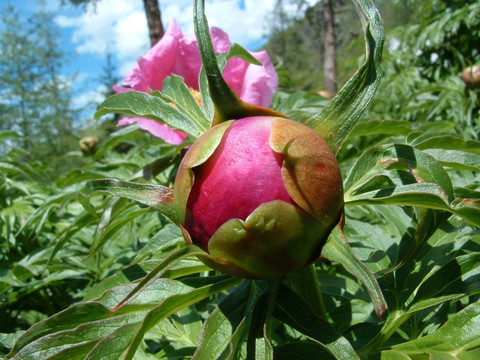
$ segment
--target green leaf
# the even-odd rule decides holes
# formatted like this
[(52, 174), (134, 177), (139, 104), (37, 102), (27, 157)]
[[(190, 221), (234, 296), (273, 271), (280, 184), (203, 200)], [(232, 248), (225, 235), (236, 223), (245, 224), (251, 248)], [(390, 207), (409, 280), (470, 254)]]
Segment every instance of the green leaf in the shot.
[(81, 193), (77, 193), (77, 200), (83, 207), (88, 213), (94, 217), (98, 217), (95, 210), (94, 206), (90, 203), (89, 197), (85, 196), (85, 194)]
[(423, 355), (432, 354), (434, 359), (444, 358), (461, 359), (472, 358), (466, 354), (470, 352), (478, 353), (478, 348), (480, 344), (480, 303), (475, 303), (470, 305), (450, 318), (442, 327), (433, 333), (424, 337), (400, 344), (392, 346), (392, 350), (409, 355)]
[(172, 128), (180, 130), (188, 134), (194, 139), (198, 138), (205, 130), (197, 123), (186, 114), (170, 105), (165, 101), (158, 97), (153, 96), (143, 92), (131, 91), (113, 95), (105, 100), (97, 107), (97, 111), (94, 116), (96, 119), (106, 114), (113, 113), (124, 113), (133, 116), (147, 118), (155, 120), (167, 125)]
[(243, 280), (241, 284), (214, 309), (205, 322), (202, 329), (197, 348), (193, 357), (194, 360), (206, 360), (222, 358), (233, 359), (237, 358), (240, 353), (242, 343), (246, 340), (251, 319), (251, 314), (261, 289), (252, 280)]
[(345, 202), (348, 202), (350, 195), (354, 196), (357, 194), (364, 193), (372, 189), (377, 189), (388, 180), (387, 186), (392, 185), (422, 184), (426, 183), (438, 185), (449, 200), (453, 200), (453, 189), (451, 181), (447, 173), (439, 163), (432, 157), (408, 145), (396, 144), (390, 144), (388, 145), (380, 145), (372, 148), (363, 153), (361, 157), (356, 161), (350, 172), (345, 180)]
[(366, 286), (371, 298), (376, 312), (380, 318), (385, 310), (385, 301), (381, 290), (375, 277), (361, 261), (354, 255), (340, 226), (337, 226), (332, 232), (322, 250), (322, 256), (323, 256), (331, 261), (339, 262), (346, 270), (357, 278)]
[(349, 135), (349, 139), (350, 138), (358, 136), (380, 135), (406, 135), (411, 132), (413, 127), (411, 122), (407, 121), (399, 120), (371, 120), (369, 121), (361, 122), (356, 124)]
[(381, 356), (381, 360), (412, 360), (409, 356), (403, 353), (397, 351), (389, 350), (387, 351), (382, 351)]
[(95, 232), (96, 238), (89, 251), (89, 255), (85, 259), (85, 260), (90, 258), (99, 251), (100, 251), (107, 241), (111, 239), (113, 235), (121, 229), (127, 224), (136, 219), (140, 216), (144, 214), (149, 213), (151, 210), (147, 208), (142, 209), (138, 209), (137, 206), (132, 207), (127, 205), (126, 209), (122, 209), (118, 216), (114, 217), (111, 222), (109, 222), (107, 226), (100, 231)]
[(274, 360), (310, 360), (314, 359), (331, 360), (337, 359), (334, 357), (320, 345), (312, 341), (301, 341), (297, 342), (293, 342), (279, 345), (274, 347)]
[[(239, 99), (239, 98), (225, 81), (220, 70), (214, 50), (206, 17), (204, 7), (204, 0), (194, 0), (194, 25), (195, 35), (197, 39), (202, 60), (202, 64), (205, 71), (210, 95), (215, 109), (215, 113), (212, 125), (215, 125), (224, 121), (235, 119), (239, 119), (250, 116), (258, 116), (262, 115), (284, 117), (286, 116), (270, 109), (248, 104)], [(233, 54), (238, 54), (242, 57), (246, 56), (244, 51), (238, 46), (233, 49)]]
[(240, 45), (236, 43), (234, 43), (229, 50), (228, 54), (227, 55), (226, 60), (228, 60), (234, 57), (237, 57), (242, 59), (252, 64), (258, 65), (260, 66), (263, 64), (257, 60), (249, 51)]
[(173, 191), (169, 188), (161, 185), (147, 184), (143, 184), (124, 181), (116, 179), (105, 179), (101, 180), (96, 180), (88, 182), (85, 191), (89, 196), (99, 195), (103, 193), (108, 193), (112, 195), (132, 200), (148, 206), (162, 213), (168, 217), (174, 222), (178, 223), (178, 216), (173, 206)]
[(201, 97), (202, 109), (204, 113), (210, 124), (212, 123), (214, 118), (215, 112), (215, 107), (209, 92), (209, 86), (207, 77), (204, 65), (202, 65), (199, 77), (199, 89)]
[(411, 145), (420, 150), (433, 149), (454, 150), (468, 152), (474, 154), (480, 155), (480, 141), (474, 140), (465, 140), (456, 136), (432, 133), (427, 132), (421, 136), (415, 137), (410, 143)]
[(157, 233), (138, 251), (136, 253), (135, 257), (132, 262), (133, 264), (138, 263), (151, 256), (157, 253), (161, 252), (163, 253), (164, 249), (176, 249), (179, 244), (185, 244), (184, 238), (180, 229), (177, 225), (171, 224), (167, 224)]
[(210, 121), (205, 115), (192, 93), (184, 82), (182, 77), (172, 74), (163, 81), (161, 95), (176, 105), (179, 110), (191, 118), (204, 133), (210, 126)]
[[(363, 153), (353, 166), (345, 181), (345, 205), (372, 204), (381, 204), (415, 206), (447, 211), (460, 216), (476, 225), (480, 225), (480, 198), (456, 198), (449, 175), (435, 159), (424, 152), (406, 145), (394, 144), (377, 146), (370, 149)], [(471, 191), (469, 195), (476, 195)]]
[(112, 311), (116, 311), (120, 308), (137, 294), (146, 288), (150, 282), (151, 282), (156, 278), (162, 276), (163, 273), (175, 264), (181, 260), (185, 258), (204, 253), (204, 251), (197, 247), (192, 245), (193, 246), (186, 246), (173, 253), (169, 256), (150, 272), (143, 278), (127, 296), (123, 299), (118, 304)]
[(478, 286), (480, 278), (480, 253), (472, 253), (455, 258), (444, 265), (424, 281), (416, 291), (416, 295), (412, 301), (412, 305), (409, 310), (413, 312), (451, 299), (467, 296), (480, 292)]
[(336, 331), (327, 321), (322, 319), (315, 314), (311, 308), (298, 294), (284, 286), (281, 286), (279, 291), (276, 304), (273, 315), (278, 319), (306, 336), (329, 352), (334, 358), (339, 360), (348, 359), (359, 359), (357, 354), (349, 342)]
[(240, 279), (228, 276), (221, 276), (216, 278), (212, 277), (209, 278), (210, 284), (194, 290), (187, 294), (175, 295), (166, 299), (159, 305), (150, 311), (142, 322), (142, 325), (131, 342), (125, 357), (126, 360), (133, 359), (136, 351), (145, 334), (160, 321), (181, 309), (187, 306), (191, 305), (219, 292), (237, 285), (240, 281)]
[(422, 151), (433, 157), (443, 165), (448, 167), (454, 170), (459, 170), (480, 171), (480, 155), (474, 154), (468, 152), (455, 150), (433, 149), (427, 149)]
[(109, 354), (117, 356), (135, 348), (143, 338), (146, 322), (151, 328), (158, 321), (178, 311), (211, 295), (235, 285), (240, 280), (230, 277), (222, 276), (208, 278), (201, 281), (194, 279), (179, 281), (164, 279), (160, 279), (154, 282), (138, 296), (120, 310), (113, 313), (109, 310), (123, 298), (132, 291), (134, 285), (127, 285), (109, 289), (99, 300), (77, 304), (33, 326), (19, 338), (12, 350), (6, 359), (41, 359), (55, 356), (59, 359), (67, 355), (73, 358), (108, 358)]
[(380, 67), (384, 38), (384, 31), (382, 22), (378, 11), (371, 0), (352, 0), (355, 6), (363, 26), (366, 45), (366, 59), (364, 63), (342, 88), (339, 92), (320, 113), (309, 120), (307, 124), (326, 140), (336, 154), (339, 150), (358, 120), (360, 116), (366, 108), (375, 94), (381, 74)]

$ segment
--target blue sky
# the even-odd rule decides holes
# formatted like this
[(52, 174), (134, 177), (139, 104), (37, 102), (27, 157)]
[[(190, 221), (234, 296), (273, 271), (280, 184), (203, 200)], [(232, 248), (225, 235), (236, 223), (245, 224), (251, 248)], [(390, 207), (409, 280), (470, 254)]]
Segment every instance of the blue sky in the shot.
[[(75, 94), (75, 102), (79, 107), (88, 104), (86, 115), (88, 119), (95, 110), (95, 105), (101, 101), (99, 77), (102, 73), (107, 51), (111, 53), (120, 78), (124, 77), (133, 67), (139, 57), (147, 51), (150, 45), (145, 15), (142, 0), (100, 0), (95, 7), (90, 6), (85, 10), (71, 6), (60, 6), (60, 0), (45, 0), (43, 5), (46, 9), (55, 13), (55, 21), (60, 28), (64, 49), (73, 54), (72, 60), (65, 68), (66, 73), (76, 73)], [(251, 50), (256, 50), (264, 44), (268, 21), (268, 15), (274, 7), (275, 0), (206, 0), (206, 11), (210, 26), (218, 26), (228, 33), (232, 42), (236, 42)], [(193, 0), (159, 0), (162, 13), (162, 20), (166, 29), (171, 18), (176, 19), (185, 34), (193, 34)], [(41, 7), (39, 0), (0, 0), (2, 9), (7, 3), (17, 8), (21, 16), (28, 17)]]

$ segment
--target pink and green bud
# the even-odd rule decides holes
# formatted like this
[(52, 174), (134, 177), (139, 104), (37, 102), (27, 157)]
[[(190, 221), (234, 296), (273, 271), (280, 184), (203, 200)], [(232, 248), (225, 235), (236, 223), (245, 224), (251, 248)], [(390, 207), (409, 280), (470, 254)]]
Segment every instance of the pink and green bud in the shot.
[(193, 144), (182, 160), (175, 183), (174, 200), (186, 241), (200, 247), (209, 254), (200, 259), (215, 269), (238, 276), (250, 278), (269, 278), (283, 275), (307, 265), (317, 259), (328, 236), (339, 220), (343, 211), (343, 189), (341, 175), (334, 153), (323, 139), (309, 127), (289, 119), (266, 116), (256, 116), (225, 122), (210, 129)]
[(470, 66), (466, 68), (462, 71), (462, 78), (468, 87), (476, 88), (480, 88), (480, 65), (473, 65), (475, 66)]

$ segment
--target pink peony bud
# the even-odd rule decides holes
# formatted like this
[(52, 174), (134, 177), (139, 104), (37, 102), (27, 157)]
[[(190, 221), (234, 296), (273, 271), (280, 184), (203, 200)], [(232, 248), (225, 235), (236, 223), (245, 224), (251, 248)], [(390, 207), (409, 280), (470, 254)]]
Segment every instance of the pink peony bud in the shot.
[(263, 116), (257, 116), (219, 124), (205, 133), (191, 147), (181, 162), (175, 185), (175, 202), (181, 217), (186, 242), (195, 244), (209, 253), (204, 262), (221, 271), (248, 278), (266, 278), (280, 276), (306, 265), (317, 259), (330, 232), (338, 222), (343, 209), (343, 189), (340, 171), (333, 152), (322, 138), (305, 125), (292, 120)]
[(473, 65), (475, 66), (470, 66), (466, 68), (462, 71), (462, 78), (466, 84), (468, 86), (474, 88), (480, 88), (480, 65)]
[[(161, 91), (163, 82), (168, 76), (175, 74), (183, 77), (186, 84), (194, 90), (199, 90), (198, 80), (201, 67), (201, 59), (198, 47), (197, 41), (193, 35), (184, 35), (176, 21), (172, 20), (162, 39), (146, 53), (143, 57), (139, 58), (137, 65), (124, 79), (122, 88), (114, 85), (113, 89), (118, 93), (133, 90), (147, 92), (151, 89)], [(240, 58), (233, 58), (229, 59), (223, 73), (225, 81), (242, 100), (253, 105), (268, 107), (278, 86), (278, 77), (273, 65), (266, 51), (260, 51), (251, 53), (257, 60), (261, 62), (262, 66), (251, 64)], [(140, 118), (129, 118), (120, 121), (117, 125), (125, 125), (137, 122), (141, 128), (148, 131), (167, 142), (178, 145), (185, 139), (186, 135), (178, 131), (173, 130), (153, 120)], [(211, 27), (210, 29), (214, 50), (218, 53), (227, 53), (231, 45), (228, 35), (219, 28)]]

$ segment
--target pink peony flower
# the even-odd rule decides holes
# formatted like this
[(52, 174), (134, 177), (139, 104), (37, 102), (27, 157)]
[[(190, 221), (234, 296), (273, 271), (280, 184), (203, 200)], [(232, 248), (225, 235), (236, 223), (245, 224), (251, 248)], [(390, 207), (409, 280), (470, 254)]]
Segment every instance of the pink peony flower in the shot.
[[(137, 65), (125, 78), (123, 82), (124, 86), (120, 87), (114, 86), (113, 89), (118, 93), (133, 90), (147, 92), (149, 88), (156, 90), (161, 90), (164, 79), (172, 74), (182, 76), (186, 84), (193, 89), (198, 90), (198, 79), (201, 66), (201, 59), (196, 38), (192, 35), (184, 35), (176, 21), (172, 20), (162, 39), (146, 53), (143, 57), (139, 58)], [(274, 93), (278, 85), (278, 77), (268, 54), (264, 51), (252, 52), (253, 56), (263, 64), (262, 66), (250, 64), (239, 58), (233, 58), (228, 61), (223, 74), (227, 83), (238, 96), (244, 101), (251, 104), (266, 107), (270, 105)], [(141, 118), (126, 118), (119, 121), (118, 125), (125, 125), (137, 122), (141, 128), (148, 131), (167, 142), (174, 144), (179, 144), (185, 139), (186, 135), (179, 131), (173, 130), (153, 120)], [(220, 29), (212, 26), (210, 30), (215, 52), (220, 53), (225, 53), (229, 51), (231, 44), (227, 34)]]

